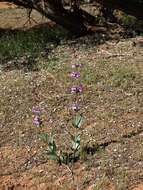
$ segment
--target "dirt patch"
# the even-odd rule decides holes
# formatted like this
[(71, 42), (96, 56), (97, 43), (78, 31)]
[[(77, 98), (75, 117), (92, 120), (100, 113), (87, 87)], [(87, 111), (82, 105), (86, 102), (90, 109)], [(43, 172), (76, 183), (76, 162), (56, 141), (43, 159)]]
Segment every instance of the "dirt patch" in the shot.
[(5, 7), (6, 8), (5, 9), (0, 8), (0, 29), (5, 29), (3, 30), (12, 29), (10, 30), (16, 29), (20, 29), (24, 30), (34, 27), (32, 26), (37, 26), (42, 24), (47, 23), (47, 26), (50, 26), (51, 22), (49, 22), (49, 20), (36, 11), (34, 9), (31, 14), (31, 19), (28, 19), (28, 16), (27, 9), (23, 8), (16, 8), (12, 6), (14, 8), (7, 8), (6, 9), (7, 5), (3, 4), (5, 5), (1, 5), (1, 7)]
[(0, 2), (0, 9), (5, 9), (16, 8), (16, 5), (9, 3), (4, 2)]
[(133, 187), (133, 190), (143, 190), (143, 184), (139, 184), (141, 185), (137, 185), (134, 189)]

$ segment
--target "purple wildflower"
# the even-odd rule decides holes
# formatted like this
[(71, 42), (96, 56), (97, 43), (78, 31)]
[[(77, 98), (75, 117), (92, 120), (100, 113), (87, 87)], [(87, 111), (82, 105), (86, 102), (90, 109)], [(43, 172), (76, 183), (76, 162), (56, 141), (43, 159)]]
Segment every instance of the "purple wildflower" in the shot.
[(77, 87), (72, 87), (70, 90), (71, 93), (77, 93)]
[(83, 85), (81, 84), (78, 88), (78, 92), (81, 93), (83, 92)]
[(84, 66), (81, 64), (75, 63), (77, 64), (72, 64), (72, 68), (78, 68)]
[(70, 90), (71, 93), (82, 93), (83, 91), (83, 86), (81, 85), (78, 87), (72, 87)]
[(77, 104), (73, 104), (71, 107), (71, 109), (75, 111), (79, 111), (80, 110), (80, 106)]
[(35, 116), (35, 118), (33, 120), (33, 124), (35, 124), (38, 128), (42, 123), (42, 122), (39, 116)]
[(79, 78), (80, 77), (80, 73), (78, 72), (73, 72), (69, 75), (73, 78)]
[(40, 114), (41, 112), (40, 108), (36, 107), (33, 107), (32, 110), (32, 112), (36, 114)]

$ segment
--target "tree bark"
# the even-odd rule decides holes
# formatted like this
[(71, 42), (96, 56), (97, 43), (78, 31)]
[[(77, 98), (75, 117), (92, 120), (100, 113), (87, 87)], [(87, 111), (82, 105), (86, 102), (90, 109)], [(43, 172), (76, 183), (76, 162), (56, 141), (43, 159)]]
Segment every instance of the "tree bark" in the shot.
[[(62, 0), (5, 0), (4, 1), (8, 2), (13, 3), (17, 5), (22, 6), (26, 8), (29, 8), (37, 10), (39, 12), (44, 15), (51, 20), (62, 26), (69, 31), (75, 35), (80, 36), (85, 35), (90, 32), (88, 29), (87, 25), (87, 21), (89, 21), (89, 18), (93, 18), (91, 19), (95, 18), (88, 13), (83, 10), (79, 9), (79, 11), (76, 11), (76, 12), (64, 9), (63, 5), (62, 4)], [(1, 2), (4, 0), (1, 0), (0, 1)]]

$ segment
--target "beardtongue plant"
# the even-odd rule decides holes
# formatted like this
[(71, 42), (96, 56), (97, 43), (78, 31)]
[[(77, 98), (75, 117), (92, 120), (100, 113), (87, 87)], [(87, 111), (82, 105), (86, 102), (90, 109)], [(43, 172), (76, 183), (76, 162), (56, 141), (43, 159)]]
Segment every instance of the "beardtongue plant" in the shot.
[[(79, 70), (84, 65), (80, 64), (74, 64), (70, 67), (75, 70), (71, 72), (69, 76), (71, 77), (72, 81), (74, 84), (74, 86), (70, 87), (69, 93), (73, 94), (77, 97), (74, 98), (75, 102), (70, 106), (70, 109), (74, 112), (73, 115), (74, 119), (73, 117), (72, 127), (76, 130), (75, 134), (71, 134), (67, 129), (67, 132), (69, 135), (71, 139), (71, 148), (70, 146), (71, 151), (70, 153), (66, 152), (65, 152), (62, 150), (59, 151), (57, 147), (55, 139), (55, 135), (53, 130), (49, 136), (47, 133), (40, 134), (42, 135), (40, 136), (44, 143), (48, 146), (46, 152), (49, 158), (49, 159), (57, 161), (60, 164), (64, 163), (65, 164), (69, 164), (71, 161), (72, 163), (75, 162), (80, 157), (81, 141), (81, 133), (79, 130), (81, 127), (83, 123), (84, 118), (83, 117), (79, 112), (81, 108), (81, 104), (80, 106), (78, 100), (78, 95), (82, 93), (83, 93), (83, 86), (80, 82), (79, 78), (81, 77)], [(32, 111), (35, 115), (33, 122), (37, 127), (41, 126), (42, 122), (40, 116), (41, 111), (36, 107), (32, 109)]]
[[(74, 118), (75, 116), (75, 118), (72, 123), (72, 126), (78, 130), (80, 129), (83, 123), (84, 118), (83, 117), (81, 114), (78, 114), (79, 110), (80, 112), (81, 106), (80, 104), (79, 106), (78, 98), (78, 94), (82, 94), (83, 92), (83, 86), (80, 82), (79, 80), (76, 85), (77, 86), (71, 87), (70, 93), (75, 94), (76, 98), (75, 99), (76, 103), (73, 103), (71, 107), (72, 109), (75, 113), (73, 116)], [(75, 158), (80, 156), (81, 140), (81, 133), (78, 131), (76, 131), (76, 134), (71, 136), (72, 142), (72, 147), (74, 159), (75, 159)], [(77, 64), (72, 64), (72, 68), (76, 71), (74, 71), (71, 73), (71, 77), (74, 79), (78, 79), (82, 76), (81, 75), (79, 71), (79, 69), (83, 67), (83, 65), (81, 64), (75, 63)]]

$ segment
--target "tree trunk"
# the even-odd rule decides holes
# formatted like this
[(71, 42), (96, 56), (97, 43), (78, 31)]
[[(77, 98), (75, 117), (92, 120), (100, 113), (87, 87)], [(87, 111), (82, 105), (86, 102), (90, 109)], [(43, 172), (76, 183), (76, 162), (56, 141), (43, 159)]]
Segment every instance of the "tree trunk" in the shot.
[[(4, 1), (8, 2), (13, 3), (17, 5), (22, 6), (26, 8), (29, 8), (37, 10), (39, 12), (44, 15), (51, 20), (62, 26), (69, 31), (75, 35), (80, 36), (85, 35), (90, 32), (88, 29), (87, 24), (91, 18), (92, 21), (94, 18), (93, 16), (81, 9), (74, 11), (64, 9), (63, 5), (62, 4), (62, 0), (5, 0)], [(4, 0), (1, 0), (0, 1), (1, 2)]]

